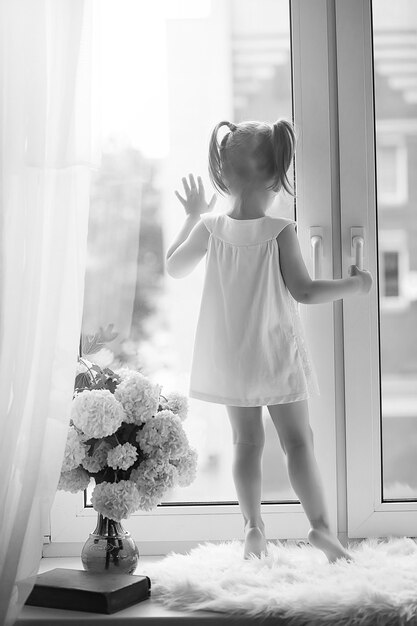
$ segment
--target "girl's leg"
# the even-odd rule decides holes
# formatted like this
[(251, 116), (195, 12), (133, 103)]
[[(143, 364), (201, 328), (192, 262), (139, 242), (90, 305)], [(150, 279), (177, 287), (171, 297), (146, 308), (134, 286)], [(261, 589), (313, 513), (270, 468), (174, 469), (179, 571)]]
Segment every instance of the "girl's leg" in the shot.
[(309, 423), (308, 405), (307, 400), (267, 406), (286, 456), (289, 477), (291, 484), (301, 503), (312, 527), (307, 535), (311, 544), (324, 551), (330, 563), (341, 557), (350, 559), (351, 557), (331, 530), (329, 520), (320, 473), (314, 453), (313, 432)]
[(248, 559), (250, 552), (260, 557), (262, 551), (267, 553), (264, 526), (261, 516), (262, 455), (265, 441), (265, 436), (262, 418), (262, 407), (244, 407), (226, 406), (232, 430), (234, 455), (233, 453), (232, 473), (239, 503), (244, 518), (245, 534), (245, 543), (244, 556)]

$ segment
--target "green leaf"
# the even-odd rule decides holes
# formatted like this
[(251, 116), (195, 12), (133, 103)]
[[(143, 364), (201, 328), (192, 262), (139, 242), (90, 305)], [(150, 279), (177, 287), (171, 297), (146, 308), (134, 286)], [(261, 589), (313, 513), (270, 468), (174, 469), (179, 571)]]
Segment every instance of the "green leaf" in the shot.
[(119, 334), (118, 332), (114, 332), (113, 329), (114, 325), (113, 323), (108, 325), (106, 329), (101, 328), (100, 326), (100, 332), (104, 342), (110, 342), (114, 340)]
[(97, 333), (90, 335), (86, 334), (82, 334), (81, 341), (81, 350), (83, 355), (87, 355), (94, 354), (98, 352), (108, 343), (112, 341), (117, 337), (119, 333), (113, 331), (114, 324), (109, 324), (105, 330), (102, 326)]
[(114, 394), (117, 386), (117, 383), (114, 379), (109, 377), (110, 378), (107, 378), (104, 384), (105, 388), (109, 390), (112, 394)]
[(74, 389), (89, 389), (90, 387), (91, 381), (90, 376), (86, 373), (80, 373), (76, 376), (75, 380)]
[(90, 388), (93, 389), (104, 389), (104, 385), (102, 381), (102, 380), (98, 379), (94, 384), (92, 384)]
[(113, 371), (110, 368), (106, 367), (103, 371), (106, 375), (113, 378), (118, 381), (119, 383), (121, 379), (122, 378), (118, 375)]

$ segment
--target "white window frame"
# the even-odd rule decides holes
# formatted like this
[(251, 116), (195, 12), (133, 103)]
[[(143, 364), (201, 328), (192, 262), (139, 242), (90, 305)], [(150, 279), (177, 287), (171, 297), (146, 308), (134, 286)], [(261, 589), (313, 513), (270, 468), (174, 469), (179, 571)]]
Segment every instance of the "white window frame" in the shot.
[[(375, 284), (368, 297), (347, 299), (343, 303), (344, 318), (345, 388), (346, 410), (348, 531), (351, 538), (380, 537), (390, 535), (415, 536), (417, 502), (382, 502), (381, 437), (379, 366), (378, 291)], [(350, 232), (352, 226), (363, 226), (365, 236), (364, 265), (377, 279), (377, 244), (374, 117), (373, 96), (371, 0), (336, 0), (337, 41), (339, 92), (340, 182), (344, 269), (352, 262)]]
[[(334, 7), (326, 0), (291, 0), (294, 81), (293, 90), (295, 123), (300, 129), (296, 161), (297, 175), (297, 215), (299, 240), (306, 264), (312, 266), (310, 235), (310, 227), (320, 224), (324, 228), (322, 267), (322, 277), (332, 277), (340, 272), (340, 252), (337, 234), (339, 226), (333, 208), (338, 196), (337, 147), (334, 130), (336, 122), (336, 101), (335, 40), (329, 33), (334, 26)], [(343, 385), (343, 353), (341, 341), (341, 302), (300, 309), (320, 383), (321, 397), (309, 400), (310, 418), (315, 435), (315, 451), (322, 475), (326, 483), (326, 495), (331, 523), (341, 538), (346, 535), (347, 525), (345, 487)], [(165, 554), (171, 550), (188, 549), (202, 541), (221, 541), (243, 536), (243, 521), (238, 505), (208, 505), (204, 506), (180, 506), (159, 507), (151, 512), (140, 511), (129, 518), (124, 525), (137, 540), (141, 554)], [(94, 509), (83, 507), (83, 495), (58, 492), (51, 513), (50, 545), (44, 546), (44, 556), (79, 555), (80, 547), (94, 527), (96, 515)], [(270, 536), (276, 538), (305, 539), (309, 528), (308, 521), (300, 504), (268, 504), (261, 507)], [(308, 71), (300, 71), (301, 67), (309, 67)]]

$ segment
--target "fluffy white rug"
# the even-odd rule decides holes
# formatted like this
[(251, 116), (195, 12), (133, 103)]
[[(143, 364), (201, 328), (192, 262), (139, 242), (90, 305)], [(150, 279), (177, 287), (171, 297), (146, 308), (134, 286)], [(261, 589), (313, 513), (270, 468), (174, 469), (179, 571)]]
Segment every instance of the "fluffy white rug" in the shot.
[(324, 554), (308, 544), (268, 542), (268, 557), (260, 559), (243, 560), (243, 543), (237, 540), (218, 544), (208, 543), (201, 544), (184, 555), (172, 552), (160, 561), (146, 566), (146, 574), (151, 577), (153, 599), (172, 609), (191, 611), (204, 610), (261, 617), (273, 616), (285, 618), (291, 626), (308, 622), (310, 626), (329, 624), (333, 626), (368, 625), (372, 623), (380, 626), (417, 623), (417, 544), (414, 539), (389, 537), (388, 539), (369, 539), (357, 544), (350, 543), (349, 551), (355, 557), (355, 562), (339, 561), (329, 564)]

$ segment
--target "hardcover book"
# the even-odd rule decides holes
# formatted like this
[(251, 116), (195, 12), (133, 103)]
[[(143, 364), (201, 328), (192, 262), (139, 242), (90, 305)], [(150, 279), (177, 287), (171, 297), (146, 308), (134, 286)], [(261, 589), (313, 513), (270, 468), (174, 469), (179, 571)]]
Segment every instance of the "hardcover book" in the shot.
[(56, 568), (37, 576), (34, 588), (27, 600), (26, 604), (35, 606), (110, 614), (140, 602), (150, 597), (151, 582), (149, 577), (142, 575), (116, 574), (108, 573), (99, 574), (87, 571), (62, 568)]

